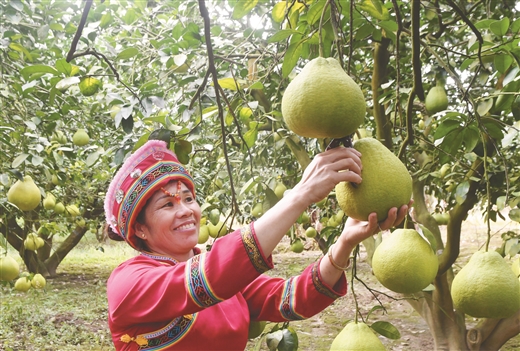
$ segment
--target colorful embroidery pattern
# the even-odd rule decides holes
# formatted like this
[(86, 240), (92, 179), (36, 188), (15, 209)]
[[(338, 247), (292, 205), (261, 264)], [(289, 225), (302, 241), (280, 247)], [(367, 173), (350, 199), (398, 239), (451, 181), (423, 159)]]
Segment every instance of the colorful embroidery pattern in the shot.
[(317, 291), (325, 295), (330, 298), (335, 299), (339, 298), (340, 296), (332, 291), (326, 286), (323, 283), (319, 274), (319, 264), (322, 258), (321, 259), (314, 263), (311, 269), (313, 283)]
[(214, 294), (207, 280), (204, 267), (206, 254), (204, 253), (195, 256), (188, 260), (186, 266), (186, 285), (192, 299), (200, 307), (208, 307), (224, 300)]
[(299, 277), (292, 277), (285, 282), (284, 289), (282, 295), (282, 300), (280, 306), (280, 311), (283, 317), (288, 320), (301, 320), (305, 318), (305, 317), (295, 312), (294, 307), (294, 302), (296, 286), (296, 282)]
[(130, 218), (135, 215), (136, 204), (154, 187), (152, 186), (166, 178), (174, 176), (179, 176), (187, 178), (191, 182), (193, 182), (185, 168), (174, 162), (165, 162), (159, 163), (150, 168), (151, 169), (144, 170), (140, 178), (127, 193), (124, 198), (118, 216), (118, 225), (121, 235), (126, 238), (128, 231), (127, 225), (130, 221)]
[(255, 236), (251, 227), (253, 225), (251, 222), (250, 226), (246, 226), (241, 229), (241, 235), (244, 246), (252, 263), (255, 268), (259, 273), (263, 273), (271, 269), (269, 265), (264, 259), (258, 247)]
[(167, 349), (167, 348), (181, 340), (183, 336), (187, 334), (189, 330), (194, 324), (197, 314), (196, 312), (195, 314), (177, 317), (165, 327), (155, 332), (140, 335), (135, 338), (137, 340), (147, 340), (147, 345), (140, 345), (139, 350), (148, 351), (155, 351)]

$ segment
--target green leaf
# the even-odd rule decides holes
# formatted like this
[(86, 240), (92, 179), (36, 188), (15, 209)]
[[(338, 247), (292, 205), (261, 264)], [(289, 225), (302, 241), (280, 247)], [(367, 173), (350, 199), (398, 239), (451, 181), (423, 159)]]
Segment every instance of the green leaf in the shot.
[(298, 337), (296, 331), (291, 327), (286, 328), (288, 329), (283, 329), (282, 332), (283, 336), (278, 345), (278, 351), (297, 351), (298, 349)]
[(33, 60), (33, 58), (29, 51), (24, 47), (21, 45), (17, 43), (12, 42), (9, 44), (9, 48), (18, 52), (19, 52), (23, 53), (28, 60), (28, 61), (32, 62)]
[(271, 13), (272, 18), (275, 22), (279, 23), (283, 22), (284, 18), (285, 18), (285, 14), (287, 7), (287, 2), (285, 1), (280, 1), (274, 5), (273, 9)]
[(419, 227), (422, 233), (426, 239), (427, 239), (431, 246), (434, 253), (436, 253), (437, 249), (437, 241), (435, 237), (431, 231), (423, 225), (419, 223)]
[(33, 65), (31, 66), (27, 66), (21, 69), (20, 72), (23, 75), (24, 79), (28, 80), (31, 75), (37, 73), (50, 73), (54, 75), (58, 75), (59, 72), (53, 67), (46, 65)]
[(465, 130), (461, 128), (454, 130), (444, 137), (443, 141), (440, 145), (440, 149), (444, 151), (444, 153), (440, 153), (439, 158), (439, 163), (443, 164), (449, 161), (451, 156), (455, 156), (459, 150), (462, 144), (463, 140), (462, 136), (464, 131)]
[(232, 18), (235, 19), (240, 19), (251, 12), (252, 9), (257, 5), (258, 1), (259, 0), (240, 0), (235, 3), (235, 6), (233, 10)]
[(86, 165), (89, 167), (93, 166), (97, 161), (98, 160), (100, 155), (98, 151), (97, 151), (90, 153), (86, 160)]
[(106, 28), (113, 22), (113, 18), (110, 12), (107, 12), (102, 15), (100, 22), (100, 27), (102, 28)]
[(307, 22), (309, 26), (314, 24), (318, 22), (321, 18), (321, 17), (326, 1), (318, 1), (313, 3), (307, 13)]
[(482, 124), (485, 129), (485, 132), (490, 135), (493, 139), (500, 140), (502, 140), (504, 136), (503, 131), (503, 125), (498, 121), (493, 118), (486, 117), (482, 117), (484, 118), (481, 118)]
[(508, 17), (504, 17), (502, 20), (498, 20), (494, 22), (491, 23), (489, 27), (492, 32), (496, 35), (500, 37), (504, 36), (507, 32), (509, 27), (510, 21)]
[(290, 44), (285, 54), (282, 66), (282, 75), (284, 78), (288, 77), (296, 65), (301, 55), (302, 49), (302, 45), (303, 41), (298, 41), (298, 42)]
[(245, 141), (248, 148), (251, 148), (255, 143), (257, 139), (258, 133), (258, 129), (256, 128), (255, 128), (248, 130), (243, 136)]
[(509, 68), (512, 64), (514, 60), (513, 59), (510, 55), (506, 54), (498, 54), (500, 55), (495, 55), (494, 60), (494, 64), (498, 71), (503, 74), (506, 73)]
[(128, 9), (124, 16), (122, 18), (125, 24), (130, 25), (136, 21), (137, 20), (137, 16), (134, 9), (130, 8), (131, 9)]
[(298, 34), (303, 35), (303, 34), (296, 30), (290, 29), (286, 29), (276, 32), (272, 37), (271, 35), (268, 39), (268, 43), (273, 43), (282, 41), (294, 34)]
[(22, 164), (27, 158), (29, 155), (30, 154), (23, 153), (19, 155), (12, 161), (11, 167), (14, 168), (16, 168)]
[(116, 58), (117, 59), (121, 60), (128, 59), (135, 56), (139, 53), (139, 50), (137, 48), (129, 47), (131, 48), (127, 48), (118, 54)]
[(388, 10), (381, 1), (377, 0), (364, 0), (362, 4), (357, 6), (367, 12), (373, 17), (379, 20), (388, 20), (390, 17)]
[(56, 61), (55, 66), (58, 72), (65, 74), (67, 76), (71, 76), (72, 69), (72, 65), (64, 59), (60, 59)]
[(224, 89), (228, 89), (233, 91), (237, 91), (239, 88), (238, 82), (233, 78), (223, 78), (218, 80), (219, 85)]
[(376, 321), (369, 326), (375, 331), (381, 335), (393, 340), (396, 340), (401, 338), (400, 332), (399, 331), (394, 325), (389, 322), (383, 321)]
[(184, 140), (178, 140), (177, 142), (176, 140), (174, 147), (174, 151), (177, 156), (179, 160), (182, 164), (186, 164), (189, 163), (190, 155), (192, 151), (193, 147), (191, 143), (191, 142)]
[(469, 186), (469, 181), (465, 180), (457, 186), (455, 193), (455, 198), (457, 203), (460, 204), (464, 202), (466, 198), (467, 194), (469, 190), (470, 184)]
[(520, 223), (520, 209), (511, 209), (509, 213), (509, 218), (512, 220)]
[(463, 142), (468, 152), (472, 151), (480, 140), (480, 135), (478, 131), (474, 126), (471, 126), (464, 129), (462, 134)]
[(456, 129), (461, 127), (460, 121), (451, 119), (447, 119), (440, 123), (434, 134), (434, 139), (436, 140), (440, 139), (445, 136), (452, 131)]

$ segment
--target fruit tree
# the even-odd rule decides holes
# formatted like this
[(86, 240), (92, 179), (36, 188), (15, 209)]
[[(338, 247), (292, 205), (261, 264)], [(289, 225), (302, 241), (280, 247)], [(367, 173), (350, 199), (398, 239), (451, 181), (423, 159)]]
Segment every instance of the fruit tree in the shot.
[[(405, 225), (426, 235), (438, 259), (437, 275), (428, 288), (415, 293), (408, 301), (427, 322), (437, 350), (497, 350), (519, 331), (520, 310), (497, 318), (478, 317), (478, 323), (467, 323), (470, 313), (452, 299), (449, 287), (468, 258), (460, 256), (461, 230), (470, 211), (479, 210), (488, 222), (501, 218), (520, 223), (520, 134), (520, 6), (513, 0), (460, 1), (355, 1), (333, 0), (171, 1), (111, 0), (53, 1), (12, 0), (0, 2), (0, 96), (0, 253), (16, 251), (30, 272), (46, 277), (54, 276), (60, 263), (86, 233), (95, 233), (103, 244), (103, 200), (109, 179), (127, 155), (149, 138), (166, 140), (194, 175), (207, 231), (203, 241), (209, 245), (230, 229), (260, 216), (296, 183), (312, 156), (330, 146), (332, 134), (297, 134), (292, 130), (308, 132), (315, 121), (298, 124), (298, 115), (310, 111), (317, 113), (357, 106), (355, 140), (369, 136), (378, 140), (405, 165), (411, 177), (414, 206)], [(345, 72), (362, 91), (346, 104), (334, 104), (336, 86), (323, 78), (316, 91), (305, 88), (307, 108), (295, 116), (282, 109), (284, 91), (310, 61), (320, 58), (337, 60), (340, 73)], [(334, 192), (305, 212), (287, 234), (297, 253), (313, 242), (325, 253), (346, 219)], [(519, 232), (502, 232), (500, 243), (491, 243), (489, 230), (483, 251), (496, 251), (501, 260), (492, 264), (508, 264), (520, 252)], [(296, 345), (293, 327), (271, 331), (281, 345)], [(380, 238), (363, 243), (370, 262)], [(12, 188), (31, 179), (30, 192), (15, 192)], [(376, 330), (359, 310), (360, 328)], [(447, 235), (443, 237), (436, 217), (442, 213)], [(376, 180), (387, 177), (385, 170), (376, 168)], [(291, 116), (288, 124), (282, 112)]]

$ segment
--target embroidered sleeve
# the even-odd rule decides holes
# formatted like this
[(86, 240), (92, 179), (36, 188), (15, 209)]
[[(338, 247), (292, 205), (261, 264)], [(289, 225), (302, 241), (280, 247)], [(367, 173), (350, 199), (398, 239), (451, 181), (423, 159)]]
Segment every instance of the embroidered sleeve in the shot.
[(195, 256), (187, 261), (186, 268), (186, 285), (189, 294), (195, 303), (200, 307), (208, 307), (224, 300), (223, 298), (216, 296), (211, 287), (206, 276), (205, 264), (206, 260), (206, 252)]
[[(337, 299), (345, 294), (340, 291), (336, 293), (335, 289), (325, 284), (322, 279), (320, 274), (319, 267), (322, 257), (316, 262), (312, 266), (312, 281), (317, 291), (326, 296), (332, 299)], [(347, 279), (343, 276), (338, 284), (342, 285), (341, 283)]]
[(271, 256), (266, 259), (258, 243), (253, 223), (248, 226), (246, 226), (241, 229), (241, 235), (243, 244), (251, 262), (255, 268), (259, 273), (263, 273), (273, 268), (272, 260)]

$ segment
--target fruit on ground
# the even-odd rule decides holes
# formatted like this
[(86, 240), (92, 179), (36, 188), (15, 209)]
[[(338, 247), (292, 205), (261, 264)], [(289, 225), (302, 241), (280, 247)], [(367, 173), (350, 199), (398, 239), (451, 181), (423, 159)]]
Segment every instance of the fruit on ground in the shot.
[(398, 293), (409, 294), (418, 292), (427, 287), (434, 279), (437, 274), (438, 268), (438, 259), (428, 241), (421, 236), (416, 230), (410, 229), (396, 229), (388, 236), (382, 240), (381, 244), (376, 247), (372, 260), (372, 268), (375, 276), (381, 284), (390, 290)]
[(221, 237), (227, 234), (228, 232), (228, 227), (221, 221), (220, 221), (215, 225), (211, 222), (208, 224), (209, 234), (212, 238)]
[(285, 185), (281, 182), (278, 182), (275, 187), (274, 190), (274, 192), (278, 198), (279, 199), (281, 199), (284, 195), (284, 194), (287, 189)]
[(201, 225), (199, 229), (198, 244), (202, 244), (206, 243), (209, 238), (209, 230), (208, 225), (204, 224), (205, 225)]
[(27, 292), (31, 287), (31, 281), (26, 277), (21, 277), (17, 279), (14, 286), (14, 289), (21, 292)]
[(439, 112), (446, 110), (448, 106), (448, 98), (445, 90), (442, 85), (436, 85), (435, 87), (431, 88), (427, 95), (425, 99), (425, 106), (428, 113), (432, 115)]
[(46, 279), (40, 274), (38, 273), (34, 275), (31, 281), (31, 284), (33, 288), (38, 289), (43, 289), (46, 285)]
[(288, 85), (282, 98), (282, 111), (283, 117), (289, 129), (300, 136), (312, 138), (324, 138), (328, 137), (337, 138), (353, 134), (363, 122), (366, 114), (366, 103), (363, 93), (360, 88), (343, 69), (336, 59), (319, 57), (307, 63), (303, 69)]
[(353, 147), (361, 152), (363, 169), (361, 173), (362, 183), (358, 184), (353, 184), (349, 182), (344, 182), (337, 184), (335, 190), (338, 203), (345, 214), (357, 220), (366, 221), (370, 213), (377, 212), (378, 222), (386, 219), (389, 210), (393, 207), (399, 207), (409, 203), (412, 195), (412, 179), (405, 165), (387, 148), (380, 142), (373, 138), (363, 138), (354, 142)]
[(19, 266), (16, 260), (12, 257), (8, 255), (1, 257), (0, 258), (0, 280), (3, 281), (10, 281), (19, 276)]
[(290, 249), (292, 252), (299, 253), (303, 252), (304, 247), (303, 243), (299, 240), (296, 240), (290, 247)]
[(30, 176), (26, 175), (23, 181), (18, 180), (12, 185), (7, 194), (8, 201), (14, 204), (23, 211), (30, 211), (35, 209), (39, 205), (41, 198), (41, 194), (39, 189), (34, 182)]
[(354, 322), (349, 322), (336, 337), (331, 344), (330, 351), (386, 351), (386, 348), (369, 326), (361, 322), (356, 323)]
[(451, 290), (451, 294), (455, 308), (464, 313), (476, 318), (506, 318), (511, 316), (520, 309), (520, 282), (515, 275), (509, 266), (499, 253), (492, 251), (487, 252), (481, 251), (477, 251), (471, 257), (468, 263), (458, 272), (453, 281)]
[(90, 140), (90, 138), (85, 129), (79, 129), (74, 133), (73, 138), (73, 144), (77, 146), (83, 146), (88, 144)]
[(53, 194), (48, 192), (46, 195), (46, 196), (43, 201), (43, 207), (47, 210), (53, 210), (56, 204), (56, 200)]
[(249, 325), (248, 334), (248, 339), (254, 339), (261, 335), (264, 330), (266, 325), (266, 321), (251, 321)]
[(316, 237), (317, 233), (316, 229), (313, 227), (311, 226), (307, 228), (305, 232), (306, 237), (312, 238)]

